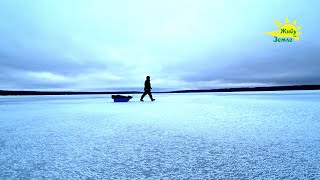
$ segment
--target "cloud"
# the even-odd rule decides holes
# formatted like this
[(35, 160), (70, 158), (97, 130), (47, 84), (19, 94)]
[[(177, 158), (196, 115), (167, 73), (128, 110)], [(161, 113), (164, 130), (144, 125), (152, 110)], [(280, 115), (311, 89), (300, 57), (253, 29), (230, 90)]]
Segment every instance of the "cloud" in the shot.
[(252, 84), (269, 85), (283, 85), (306, 84), (320, 84), (320, 63), (317, 58), (320, 57), (320, 46), (314, 46), (308, 45), (302, 46), (298, 45), (290, 47), (274, 47), (269, 49), (269, 53), (259, 53), (257, 52), (238, 54), (232, 57), (232, 63), (228, 62), (218, 65), (209, 59), (201, 60), (197, 61), (191, 65), (178, 64), (181, 69), (185, 69), (185, 73), (179, 75), (182, 81), (189, 82), (201, 82), (207, 86), (210, 84), (214, 87), (220, 84), (237, 84), (252, 86)]
[[(140, 88), (146, 75), (151, 75), (153, 87), (178, 89), (185, 88), (201, 88), (241, 86), (254, 86), (280, 84), (312, 84), (319, 83), (319, 38), (314, 36), (316, 27), (314, 20), (320, 18), (317, 9), (317, 3), (305, 3), (301, 2), (293, 4), (283, 0), (276, 8), (271, 1), (213, 1), (209, 0), (191, 1), (162, 1), (109, 1), (95, 0), (91, 1), (81, 0), (77, 1), (71, 0), (42, 1), (34, 0), (26, 2), (21, 0), (13, 1), (5, 0), (0, 2), (0, 89), (70, 89), (79, 90), (83, 89)], [(300, 41), (289, 44), (276, 44), (272, 42), (272, 37), (262, 34), (275, 28), (274, 20), (283, 21), (286, 16), (298, 17), (298, 24), (302, 26), (303, 34)], [(286, 6), (289, 11), (283, 12), (282, 6)]]

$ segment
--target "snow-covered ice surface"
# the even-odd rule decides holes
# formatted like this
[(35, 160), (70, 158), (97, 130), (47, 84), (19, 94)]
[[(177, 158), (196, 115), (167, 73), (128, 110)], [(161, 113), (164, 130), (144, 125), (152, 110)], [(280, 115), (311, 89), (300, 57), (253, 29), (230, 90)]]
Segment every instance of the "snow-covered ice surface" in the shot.
[(140, 95), (136, 95), (129, 103), (113, 103), (109, 95), (87, 96), (40, 96), (0, 97), (0, 179), (243, 179), (320, 179), (320, 91), (291, 91), (287, 92), (214, 93), (192, 94), (154, 94), (156, 101), (151, 103), (147, 96), (144, 102), (138, 102)]

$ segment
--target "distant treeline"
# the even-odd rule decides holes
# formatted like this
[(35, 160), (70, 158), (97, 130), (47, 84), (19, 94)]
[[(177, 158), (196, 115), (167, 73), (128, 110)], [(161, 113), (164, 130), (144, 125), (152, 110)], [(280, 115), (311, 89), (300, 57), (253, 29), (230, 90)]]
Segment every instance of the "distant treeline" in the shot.
[[(220, 89), (198, 90), (181, 90), (175, 91), (157, 92), (153, 92), (156, 93), (191, 93), (212, 92), (233, 92), (254, 91), (278, 91), (299, 90), (320, 90), (320, 85), (295, 85), (293, 86), (282, 86), (260, 87), (255, 87), (249, 88), (251, 87), (239, 88), (228, 88)], [(110, 92), (71, 92), (65, 91), (61, 92), (57, 91), (16, 91), (4, 90), (0, 90), (0, 95), (3, 96), (25, 95), (88, 95), (109, 94), (138, 94), (143, 92), (134, 91)]]
[(0, 90), (0, 95), (5, 96), (25, 95), (91, 95), (108, 94), (136, 94), (141, 92), (134, 91), (116, 92), (74, 92), (68, 91), (64, 92), (54, 91), (16, 91), (4, 90)]
[(251, 87), (237, 88), (230, 88), (218, 89), (200, 90), (185, 90), (171, 91), (171, 93), (187, 93), (206, 92), (234, 92), (253, 91), (279, 91), (298, 90), (320, 90), (320, 85), (294, 85), (292, 86), (280, 86), (262, 87), (255, 87), (249, 88)]

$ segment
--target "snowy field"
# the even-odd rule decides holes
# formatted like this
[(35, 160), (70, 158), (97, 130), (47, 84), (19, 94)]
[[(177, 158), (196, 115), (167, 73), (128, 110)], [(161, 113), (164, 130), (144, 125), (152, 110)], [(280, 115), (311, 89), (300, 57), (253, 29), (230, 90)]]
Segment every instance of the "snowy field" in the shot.
[(129, 103), (113, 103), (110, 95), (80, 96), (42, 96), (0, 97), (0, 179), (320, 179), (320, 91), (292, 91), (288, 92), (214, 93), (192, 94), (154, 94), (156, 102), (150, 102), (149, 98), (145, 96), (145, 102), (139, 102), (139, 95), (135, 95)]

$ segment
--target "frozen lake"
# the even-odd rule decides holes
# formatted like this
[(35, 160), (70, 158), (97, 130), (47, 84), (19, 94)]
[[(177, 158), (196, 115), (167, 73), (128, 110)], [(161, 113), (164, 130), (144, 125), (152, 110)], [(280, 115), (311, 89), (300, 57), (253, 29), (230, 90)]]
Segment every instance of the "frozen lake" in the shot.
[(320, 91), (293, 91), (287, 92), (214, 93), (192, 94), (154, 94), (156, 102), (150, 102), (147, 96), (144, 102), (139, 102), (140, 95), (136, 95), (129, 103), (113, 103), (110, 95), (80, 96), (42, 96), (0, 97), (0, 179), (161, 179), (266, 179), (320, 179)]

